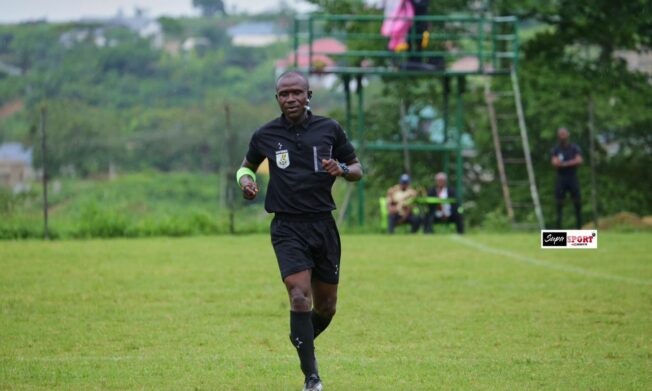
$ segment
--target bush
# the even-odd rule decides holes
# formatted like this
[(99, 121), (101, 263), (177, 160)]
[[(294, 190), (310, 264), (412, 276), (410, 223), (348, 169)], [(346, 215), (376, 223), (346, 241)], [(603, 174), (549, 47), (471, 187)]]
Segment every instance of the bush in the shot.
[(96, 203), (89, 203), (83, 207), (80, 223), (71, 236), (81, 238), (98, 237), (105, 238), (126, 236), (128, 224), (126, 218), (117, 211), (109, 209), (101, 209)]
[(512, 226), (510, 221), (508, 217), (500, 210), (496, 209), (486, 214), (482, 223), (482, 227), (486, 230), (492, 232), (508, 232), (512, 230)]

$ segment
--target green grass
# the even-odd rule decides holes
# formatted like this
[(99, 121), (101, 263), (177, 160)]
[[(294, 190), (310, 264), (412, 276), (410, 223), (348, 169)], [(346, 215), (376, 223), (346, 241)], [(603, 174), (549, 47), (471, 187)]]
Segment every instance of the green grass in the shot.
[[(344, 235), (339, 314), (316, 344), (326, 390), (583, 390), (652, 389), (652, 235), (603, 233), (597, 250), (540, 250), (537, 235), (467, 235), (462, 242), (452, 235), (418, 236)], [(0, 255), (0, 389), (19, 390), (300, 390), (302, 380), (293, 348), (288, 341), (288, 304), (267, 235), (162, 239), (120, 239), (104, 241), (1, 242)]]

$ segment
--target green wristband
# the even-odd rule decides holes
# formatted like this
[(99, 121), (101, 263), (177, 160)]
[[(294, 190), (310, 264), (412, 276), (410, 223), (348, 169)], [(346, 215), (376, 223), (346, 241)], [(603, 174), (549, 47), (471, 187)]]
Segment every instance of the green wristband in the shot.
[(239, 168), (236, 174), (236, 179), (238, 186), (241, 186), (240, 181), (242, 177), (247, 175), (252, 177), (253, 181), (256, 182), (256, 176), (254, 172), (250, 169), (246, 167), (243, 167)]

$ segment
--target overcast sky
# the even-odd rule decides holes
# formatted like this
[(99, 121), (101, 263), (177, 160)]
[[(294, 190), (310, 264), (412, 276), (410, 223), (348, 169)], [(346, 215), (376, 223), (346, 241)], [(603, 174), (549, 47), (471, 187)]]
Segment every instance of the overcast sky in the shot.
[[(61, 21), (74, 20), (84, 17), (103, 17), (115, 15), (120, 8), (127, 15), (133, 14), (134, 8), (138, 7), (147, 11), (149, 15), (158, 17), (162, 15), (175, 16), (181, 16), (198, 15), (198, 11), (192, 8), (192, 0), (0, 0), (0, 23), (12, 23), (29, 20), (44, 19), (51, 21)], [(265, 10), (277, 8), (280, 0), (225, 0), (228, 12), (236, 5), (238, 11), (246, 11), (250, 13), (255, 13)], [(309, 8), (303, 0), (285, 0), (285, 3), (303, 12)]]

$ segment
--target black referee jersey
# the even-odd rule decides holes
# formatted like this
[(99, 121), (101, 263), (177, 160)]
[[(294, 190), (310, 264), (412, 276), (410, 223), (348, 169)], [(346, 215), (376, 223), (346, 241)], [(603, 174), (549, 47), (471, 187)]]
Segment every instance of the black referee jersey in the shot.
[(246, 158), (250, 163), (258, 165), (266, 158), (269, 160), (270, 176), (265, 202), (265, 210), (270, 213), (309, 214), (332, 211), (336, 208), (331, 191), (336, 178), (327, 173), (322, 167), (321, 160), (329, 157), (341, 162), (350, 162), (356, 158), (355, 150), (339, 123), (332, 119), (315, 115), (308, 111), (308, 117), (300, 124), (294, 125), (282, 115), (259, 128), (252, 136)]

